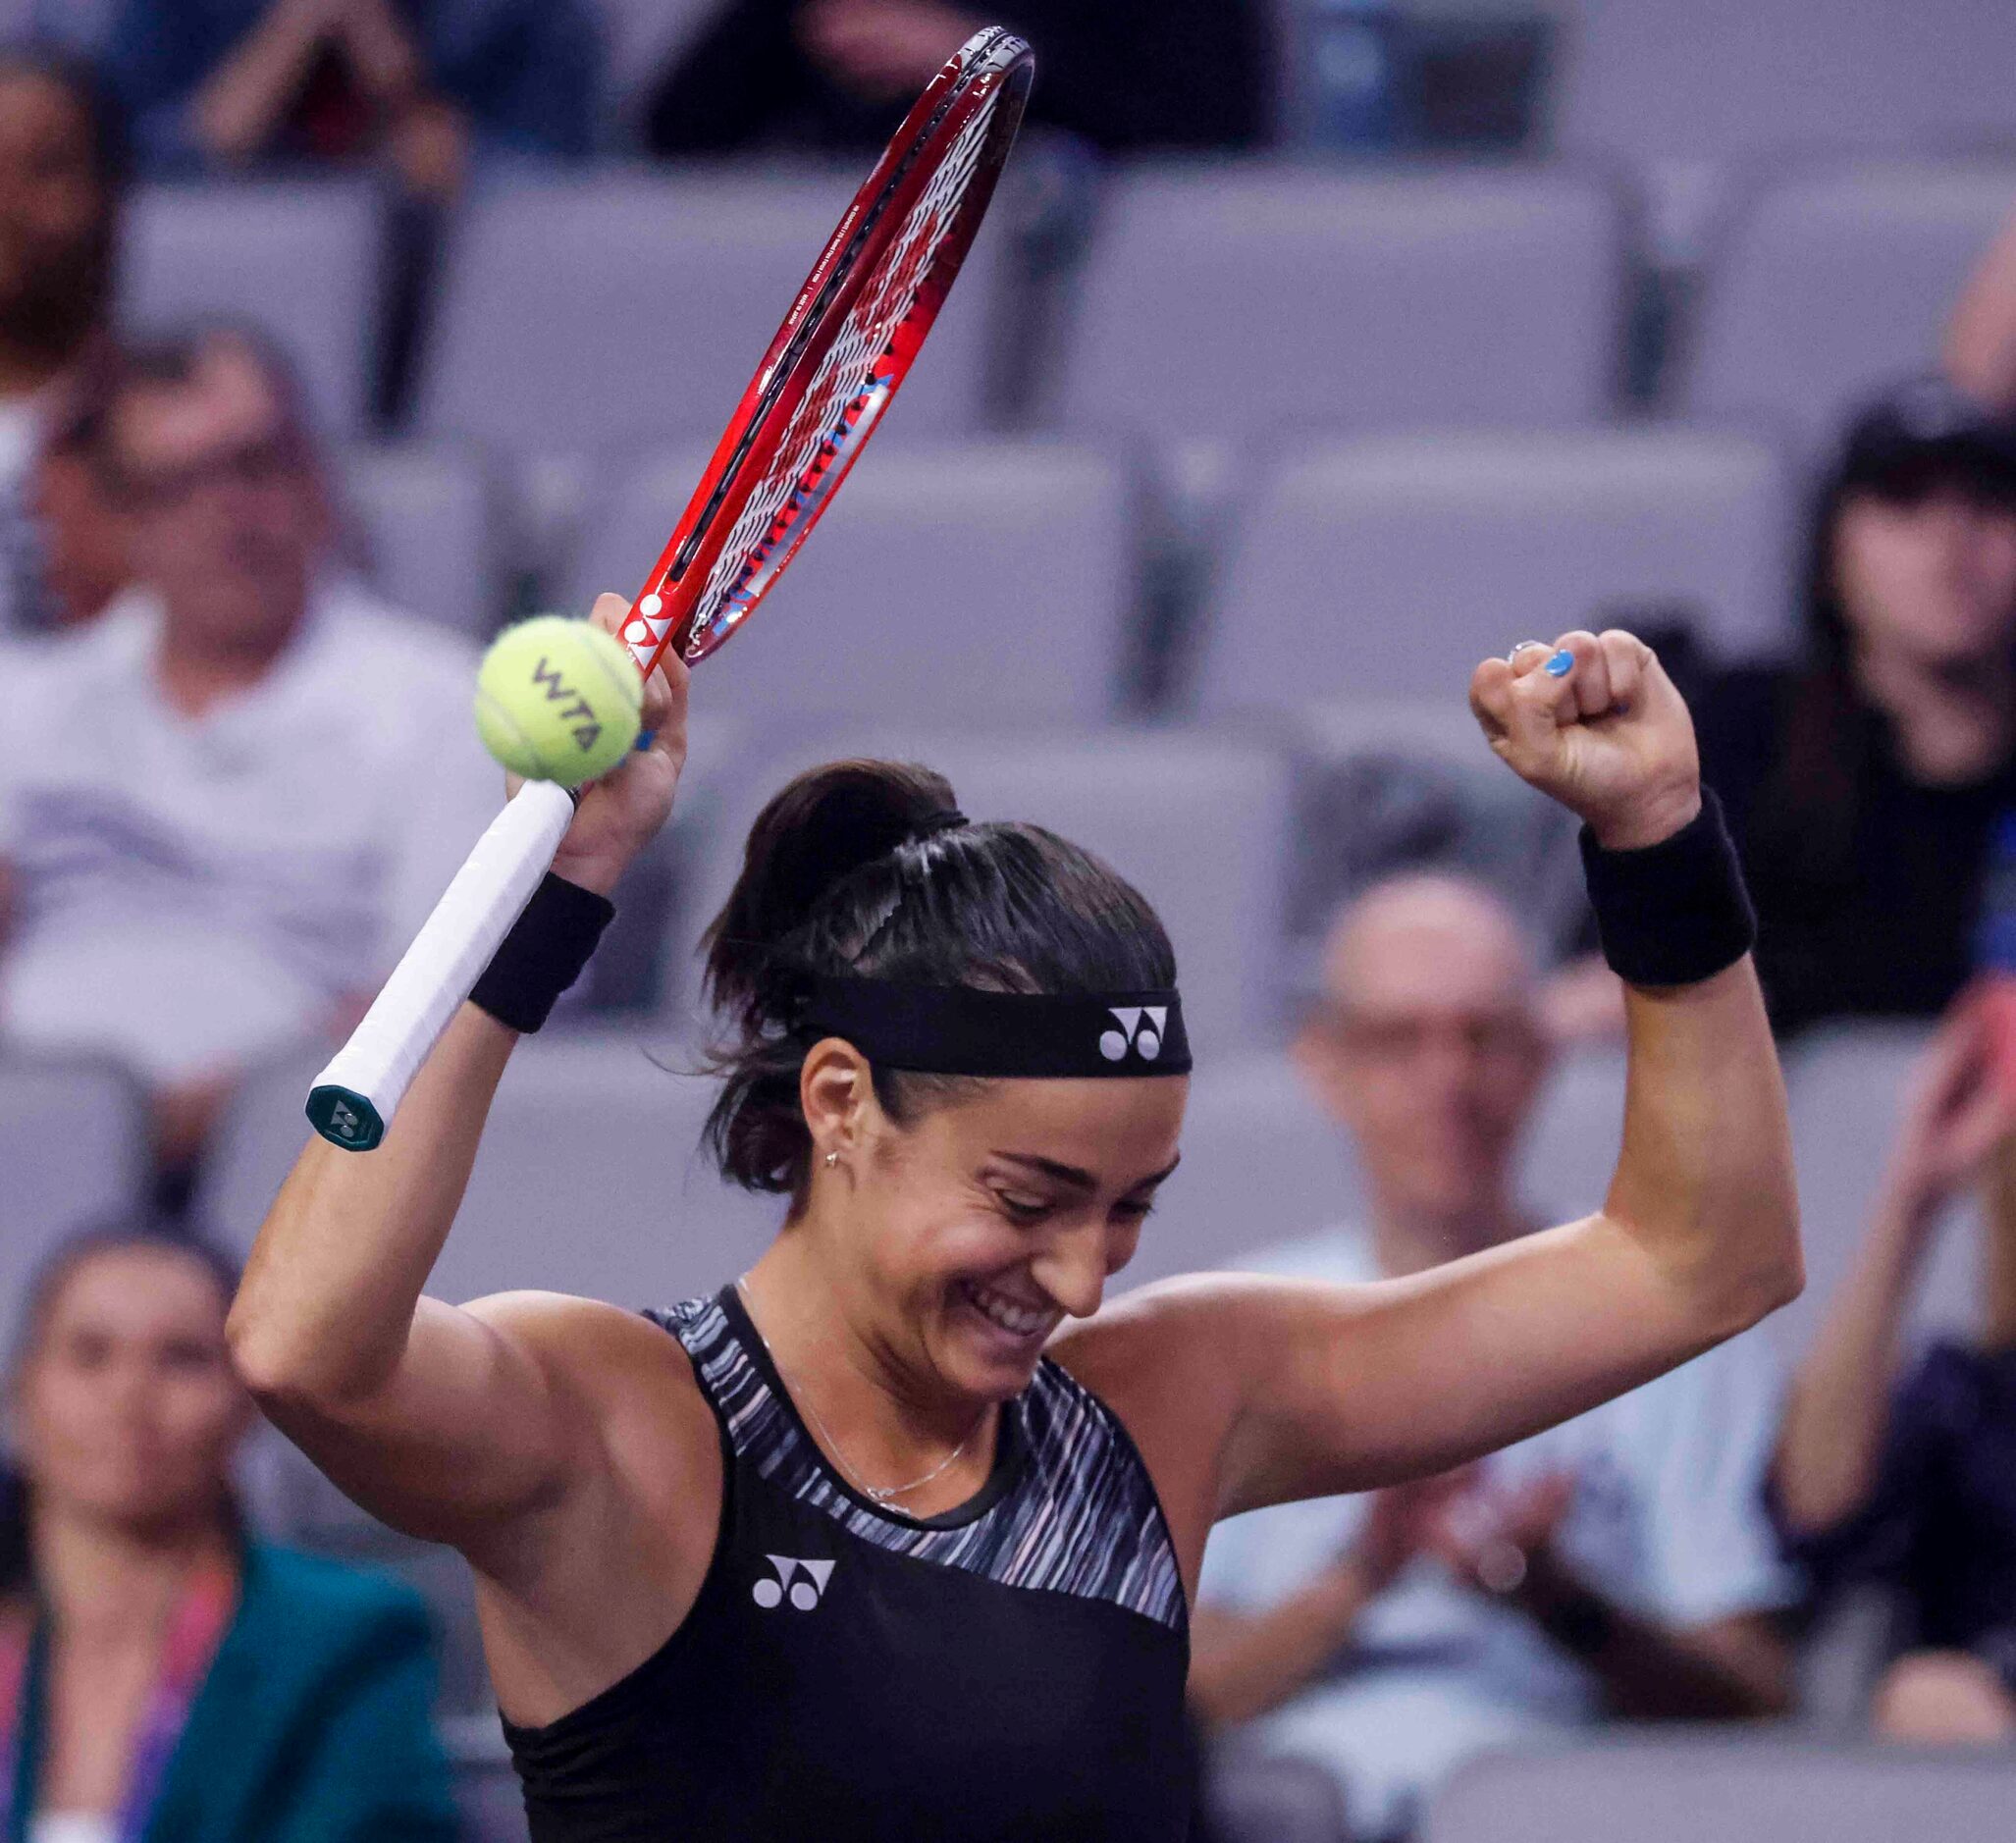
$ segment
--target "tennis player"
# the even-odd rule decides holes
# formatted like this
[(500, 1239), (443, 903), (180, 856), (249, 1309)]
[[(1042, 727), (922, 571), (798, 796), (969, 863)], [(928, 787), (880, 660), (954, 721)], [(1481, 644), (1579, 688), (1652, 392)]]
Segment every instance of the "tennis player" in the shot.
[[(277, 1422), (355, 1500), (399, 1529), (457, 1545), (475, 1569), (488, 1656), (537, 1840), (1180, 1839), (1189, 1820), (1182, 1733), (1187, 1604), (1213, 1522), (1250, 1507), (1432, 1474), (1587, 1409), (1748, 1327), (1799, 1290), (1800, 1264), (1781, 1083), (1750, 963), (1750, 913), (1680, 699), (1647, 648), (1615, 631), (1521, 648), (1476, 672), (1471, 702), (1499, 755), (1584, 818), (1588, 876), (1608, 954), (1630, 986), (1627, 1114), (1616, 1181), (1594, 1215), (1413, 1278), (1356, 1289), (1200, 1276), (1101, 1304), (1177, 1160), (1190, 1059), (1170, 944), (1146, 902), (1095, 859), (1033, 825), (965, 823), (944, 781), (922, 769), (860, 762), (812, 771), (779, 793), (753, 827), (743, 875), (710, 937), (709, 980), (726, 1039), (710, 1140), (729, 1178), (789, 1199), (776, 1240), (719, 1294), (641, 1315), (590, 1300), (521, 1292), (454, 1308), (421, 1295), (462, 1194), (488, 1105), (515, 1042), (587, 960), (620, 870), (667, 816), (682, 758), (685, 677), (675, 664), (647, 688), (654, 746), (587, 793), (550, 877), (436, 1050), (383, 1147), (360, 1156), (312, 1140), (270, 1212), (231, 1320), (237, 1360)], [(1253, 1173), (1254, 1217), (1228, 1232), (1264, 1235), (1267, 1173)]]

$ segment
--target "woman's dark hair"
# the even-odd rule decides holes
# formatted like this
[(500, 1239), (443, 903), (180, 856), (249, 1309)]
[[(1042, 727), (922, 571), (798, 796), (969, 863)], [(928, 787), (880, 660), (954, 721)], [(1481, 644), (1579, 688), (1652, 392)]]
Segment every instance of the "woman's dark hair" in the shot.
[[(237, 1266), (221, 1249), (197, 1235), (165, 1227), (147, 1218), (97, 1225), (75, 1233), (58, 1242), (38, 1263), (25, 1289), (8, 1351), (5, 1385), (12, 1395), (41, 1339), (54, 1306), (72, 1279), (89, 1262), (103, 1255), (133, 1250), (153, 1251), (191, 1262), (206, 1273), (227, 1308), (239, 1281)], [(27, 1482), (15, 1467), (0, 1462), (0, 1599), (19, 1591), (30, 1577)], [(230, 1512), (235, 1523), (239, 1518), (235, 1503)]]
[[(849, 976), (1042, 995), (1174, 986), (1176, 961), (1165, 931), (1145, 898), (1097, 859), (1042, 828), (1021, 822), (944, 826), (956, 799), (944, 778), (922, 766), (859, 760), (824, 765), (797, 777), (771, 800), (751, 828), (741, 877), (705, 938), (707, 990), (724, 1033), (713, 1066), (726, 1079), (707, 1125), (706, 1142), (726, 1177), (747, 1188), (803, 1197), (812, 1147), (799, 1100), (799, 1076), (810, 1041), (798, 1028), (797, 1011), (811, 976)], [(964, 1090), (968, 1079), (892, 1073), (876, 1067), (873, 1076), (878, 1104), (898, 1123), (912, 1118), (921, 1099)]]
[[(1855, 795), (1872, 756), (1881, 744), (1883, 722), (1856, 680), (1851, 631), (1839, 583), (1837, 538), (1843, 510), (1852, 497), (1883, 489), (1857, 475), (1851, 447), (1821, 480), (1811, 499), (1800, 567), (1804, 656), (1786, 690), (1778, 748), (1760, 790), (1752, 832), (1754, 853), (1783, 868), (1790, 880), (1818, 892), (1841, 888), (1854, 877), (1853, 837), (1859, 815)], [(1927, 478), (1940, 477), (1941, 463), (1929, 463)]]

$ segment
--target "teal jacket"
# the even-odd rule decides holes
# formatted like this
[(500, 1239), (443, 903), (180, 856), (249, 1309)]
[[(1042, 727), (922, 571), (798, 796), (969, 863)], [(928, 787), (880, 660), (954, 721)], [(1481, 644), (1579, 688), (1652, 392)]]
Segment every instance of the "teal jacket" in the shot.
[[(145, 1834), (145, 1843), (454, 1843), (457, 1831), (451, 1774), (431, 1722), (436, 1672), (430, 1625), (422, 1601), (396, 1581), (256, 1543), (248, 1549), (239, 1609), (198, 1693)], [(41, 1754), (42, 1669), (31, 1658), (23, 1717), (23, 1768), (0, 1839), (23, 1843), (35, 1800), (33, 1764)]]

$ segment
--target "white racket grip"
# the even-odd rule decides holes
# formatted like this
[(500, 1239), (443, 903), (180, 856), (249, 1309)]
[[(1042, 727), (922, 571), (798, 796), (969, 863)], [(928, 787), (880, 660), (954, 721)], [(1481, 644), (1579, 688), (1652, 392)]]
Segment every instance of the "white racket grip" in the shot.
[(320, 1074), (308, 1096), (307, 1116), (321, 1136), (345, 1149), (364, 1151), (377, 1146), (418, 1069), (544, 878), (574, 815), (569, 792), (551, 781), (528, 781), (505, 806), (471, 852), (345, 1046)]

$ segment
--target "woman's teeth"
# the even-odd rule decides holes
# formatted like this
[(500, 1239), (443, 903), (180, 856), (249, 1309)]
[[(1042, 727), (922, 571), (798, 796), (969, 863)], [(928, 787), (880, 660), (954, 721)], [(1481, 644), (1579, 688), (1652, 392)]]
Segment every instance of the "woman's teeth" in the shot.
[(1046, 1311), (1023, 1305), (997, 1292), (973, 1283), (964, 1283), (963, 1291), (969, 1302), (992, 1323), (1019, 1339), (1031, 1337), (1047, 1328), (1051, 1315)]

